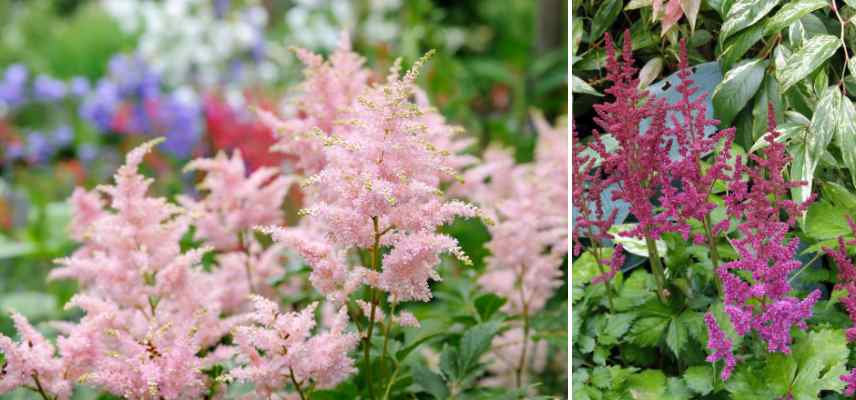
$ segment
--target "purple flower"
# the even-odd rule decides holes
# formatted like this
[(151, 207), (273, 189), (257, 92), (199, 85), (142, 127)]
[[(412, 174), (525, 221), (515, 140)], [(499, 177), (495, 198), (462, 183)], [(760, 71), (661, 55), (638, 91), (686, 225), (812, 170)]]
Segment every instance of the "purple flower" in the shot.
[(94, 160), (98, 154), (98, 150), (96, 146), (90, 143), (83, 143), (78, 149), (78, 156), (82, 161), (87, 162)]
[(13, 161), (21, 159), (23, 157), (24, 151), (22, 144), (18, 142), (13, 142), (4, 147), (5, 152), (4, 156), (6, 161)]
[(88, 96), (81, 105), (79, 111), (80, 116), (94, 125), (101, 132), (107, 132), (111, 130), (114, 115), (119, 106), (120, 100), (117, 88), (113, 83), (108, 80), (101, 80), (93, 93)]
[(3, 80), (0, 84), (0, 100), (11, 107), (14, 107), (23, 104), (26, 100), (26, 85), (28, 77), (28, 71), (22, 64), (13, 64), (6, 69)]
[(26, 158), (33, 163), (39, 163), (47, 161), (52, 155), (55, 150), (45, 135), (38, 131), (30, 131), (26, 136), (26, 150), (25, 148)]
[(56, 146), (60, 148), (66, 147), (72, 142), (74, 138), (74, 134), (72, 129), (67, 125), (60, 125), (53, 133), (53, 140)]
[(70, 84), (71, 92), (74, 96), (83, 97), (90, 93), (91, 87), (89, 81), (86, 77), (81, 76), (77, 76), (72, 79)]
[(57, 79), (55, 79), (46, 75), (39, 75), (35, 80), (33, 88), (34, 96), (37, 101), (50, 102), (60, 101), (66, 94), (66, 87), (65, 83)]
[(715, 351), (706, 358), (707, 362), (713, 363), (721, 359), (725, 360), (725, 366), (721, 374), (722, 381), (727, 380), (736, 365), (736, 361), (732, 352), (732, 342), (726, 338), (725, 335), (718, 325), (713, 315), (709, 312), (705, 315), (704, 319), (708, 329), (708, 341), (707, 348)]

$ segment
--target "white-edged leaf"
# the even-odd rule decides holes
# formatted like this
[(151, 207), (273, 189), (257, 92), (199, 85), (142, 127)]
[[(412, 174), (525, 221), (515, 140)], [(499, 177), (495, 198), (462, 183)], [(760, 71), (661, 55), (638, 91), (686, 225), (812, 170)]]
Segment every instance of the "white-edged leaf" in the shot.
[(648, 87), (660, 74), (663, 68), (664, 62), (662, 57), (655, 57), (648, 61), (639, 72), (639, 88), (644, 89)]
[(596, 96), (601, 96), (603, 95), (579, 77), (572, 75), (572, 92), (577, 93), (588, 94)]
[(838, 116), (838, 126), (836, 132), (836, 141), (841, 153), (844, 165), (849, 170), (853, 184), (856, 185), (856, 108), (848, 97), (842, 97), (840, 112)]
[(791, 55), (781, 69), (777, 68), (777, 76), (782, 86), (782, 92), (786, 91), (795, 84), (805, 78), (822, 64), (835, 53), (841, 43), (839, 38), (831, 35), (818, 35), (810, 39), (797, 51)]
[(701, 3), (701, 0), (680, 0), (680, 6), (689, 23), (690, 23), (691, 31), (694, 32), (694, 30)]
[(767, 64), (765, 60), (746, 60), (734, 67), (725, 74), (724, 78), (717, 86), (712, 95), (712, 101), (716, 118), (720, 121), (720, 126), (729, 126), (737, 115), (755, 94), (763, 81), (765, 68)]
[[(779, 143), (789, 144), (793, 139), (800, 140), (805, 135), (807, 127), (798, 124), (790, 123), (785, 123), (778, 126), (777, 129), (781, 134), (774, 140)], [(765, 132), (752, 146), (749, 151), (750, 154), (761, 149), (766, 148), (769, 144), (768, 140), (769, 132)]]
[(770, 18), (769, 18), (765, 24), (766, 35), (774, 34), (789, 26), (795, 21), (807, 14), (829, 5), (828, 0), (800, 0), (796, 1), (791, 1), (782, 6), (780, 10)]
[[(622, 236), (621, 233), (628, 231), (636, 227), (638, 224), (633, 223), (629, 224), (617, 224), (612, 226), (607, 232), (612, 236), (614, 242), (621, 244), (624, 250), (632, 254), (644, 257), (649, 257), (646, 241), (643, 239), (639, 239), (631, 237)], [(667, 250), (667, 244), (662, 240), (656, 240), (655, 244), (657, 251), (661, 256), (665, 254)]]
[(727, 15), (721, 27), (720, 36), (720, 42), (724, 42), (724, 40), (741, 30), (758, 22), (774, 8), (778, 5), (779, 0), (736, 0), (730, 7)]

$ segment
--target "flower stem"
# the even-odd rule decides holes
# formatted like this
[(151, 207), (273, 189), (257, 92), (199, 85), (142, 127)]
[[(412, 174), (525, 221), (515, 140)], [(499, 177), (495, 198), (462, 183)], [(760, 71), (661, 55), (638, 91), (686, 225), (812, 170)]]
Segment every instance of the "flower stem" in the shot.
[[(366, 370), (366, 380), (370, 399), (375, 399), (371, 374), (370, 354), (371, 340), (376, 313), (376, 309), (378, 300), (376, 291), (374, 287), (370, 287), (370, 292), (371, 308), (369, 322), (364, 344), (364, 363)], [(379, 231), (378, 217), (374, 216), (372, 219), (374, 231), (374, 242), (371, 253), (371, 270), (375, 272), (378, 268), (378, 255), (380, 244), (379, 245), (381, 234)]]
[[(704, 215), (703, 223), (705, 234), (714, 272), (715, 274), (720, 264), (720, 258), (716, 244), (716, 239), (713, 234), (711, 227), (710, 215)], [(722, 293), (722, 284), (718, 278), (714, 277), (714, 281), (717, 288), (717, 292)]]
[(645, 240), (649, 255), (649, 259), (651, 264), (658, 290), (658, 295), (662, 302), (666, 304), (667, 300), (665, 286), (665, 278), (664, 271), (656, 245), (656, 241), (649, 236), (646, 236)]
[(297, 380), (295, 376), (292, 368), (289, 368), (290, 377), (298, 393), (301, 400), (305, 400), (306, 399), (300, 384)]
[(395, 305), (394, 301), (390, 306), (390, 312), (386, 316), (386, 321), (384, 327), (384, 335), (383, 348), (381, 358), (381, 365), (382, 375), (386, 377), (386, 366), (385, 362), (384, 362), (388, 352), (388, 343), (390, 331), (390, 328), (392, 324), (392, 316), (395, 311)]
[(522, 386), (522, 376), (526, 366), (526, 361), (528, 342), (530, 326), (529, 321), (528, 305), (524, 300), (522, 316), (524, 325), (523, 330), (524, 333), (523, 338), (522, 349), (517, 370), (516, 371), (516, 387), (519, 388)]
[(33, 377), (34, 381), (36, 385), (37, 391), (44, 400), (53, 400), (44, 390), (42, 386), (38, 377), (38, 374), (34, 374)]
[[(606, 291), (609, 307), (610, 313), (614, 312), (613, 294), (613, 290), (610, 281), (612, 279), (605, 279), (604, 283), (606, 287)], [(592, 253), (594, 256), (600, 272), (604, 276), (607, 272), (602, 261), (602, 259), (599, 248), (596, 247), (592, 249)]]

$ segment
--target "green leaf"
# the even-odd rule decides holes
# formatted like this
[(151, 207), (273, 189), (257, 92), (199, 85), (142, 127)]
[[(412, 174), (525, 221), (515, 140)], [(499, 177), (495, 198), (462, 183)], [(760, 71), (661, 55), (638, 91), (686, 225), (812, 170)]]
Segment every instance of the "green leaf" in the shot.
[(838, 37), (824, 34), (815, 36), (810, 39), (797, 51), (792, 54), (788, 59), (783, 68), (777, 70), (777, 76), (782, 86), (782, 91), (785, 92), (798, 82), (805, 78), (815, 70), (836, 52), (841, 43)]
[[(780, 143), (788, 144), (794, 141), (800, 142), (807, 132), (807, 128), (801, 125), (789, 122), (777, 126), (777, 130), (782, 134), (776, 137), (775, 142)], [(757, 139), (750, 149), (749, 153), (753, 153), (769, 146), (768, 139), (769, 133), (765, 133)]]
[(694, 366), (687, 369), (684, 374), (683, 378), (689, 388), (694, 392), (703, 396), (706, 395), (712, 391), (714, 387), (713, 385), (715, 376), (715, 372), (710, 365), (703, 365), (701, 366)]
[(395, 353), (396, 359), (400, 362), (404, 360), (408, 355), (420, 345), (429, 340), (446, 335), (446, 332), (438, 332), (426, 335), (414, 341)]
[(775, 14), (766, 21), (765, 28), (765, 36), (776, 33), (789, 26), (803, 16), (816, 10), (829, 5), (829, 2), (825, 0), (799, 0), (788, 2)]
[(600, 271), (594, 256), (590, 251), (584, 251), (577, 259), (573, 261), (571, 267), (572, 281), (574, 286), (582, 286), (588, 283), (596, 276), (600, 274)]
[(627, 381), (627, 391), (631, 398), (635, 400), (662, 400), (666, 389), (666, 378), (662, 371), (656, 370), (645, 370), (640, 373), (630, 376)]
[(499, 323), (494, 321), (476, 325), (466, 331), (461, 339), (460, 346), (460, 352), (458, 360), (458, 364), (462, 372), (466, 373), (477, 363), (480, 356), (490, 348), (491, 341), (498, 331)]
[(596, 13), (593, 18), (591, 31), (590, 34), (590, 40), (593, 41), (598, 40), (608, 29), (621, 12), (623, 4), (622, 0), (606, 0), (600, 4)]
[(0, 297), (0, 310), (4, 311), (13, 310), (23, 315), (28, 319), (33, 320), (46, 319), (57, 314), (58, 310), (56, 299), (47, 293), (24, 291), (22, 292), (10, 293)]
[(723, 70), (729, 70), (733, 64), (739, 61), (748, 50), (764, 37), (764, 31), (760, 25), (756, 25), (726, 40), (720, 53), (719, 61)]
[(477, 310), (482, 321), (486, 321), (490, 319), (493, 314), (501, 308), (506, 303), (505, 299), (492, 293), (488, 293), (480, 296), (475, 299), (474, 303), (476, 310)]
[(806, 235), (816, 240), (834, 239), (840, 236), (846, 235), (851, 233), (847, 220), (850, 212), (842, 207), (838, 207), (827, 201), (820, 201), (813, 204), (809, 207), (806, 217), (805, 230)]
[(826, 330), (811, 332), (796, 342), (792, 349), (793, 353), (792, 357), (796, 364), (796, 375), (789, 383), (790, 392), (794, 400), (803, 400), (818, 399), (820, 391), (841, 391), (846, 384), (838, 378), (847, 372), (846, 367), (849, 352), (847, 346), (847, 342), (843, 330)]
[(596, 96), (601, 96), (603, 95), (579, 77), (572, 75), (572, 93), (577, 93), (588, 94)]
[(761, 138), (764, 133), (768, 131), (768, 105), (772, 103), (776, 120), (781, 120), (781, 114), (784, 107), (783, 106), (778, 83), (774, 77), (769, 75), (764, 78), (761, 88), (755, 96), (755, 103), (752, 111), (753, 123), (753, 138)]
[(724, 78), (717, 86), (713, 93), (712, 100), (716, 118), (720, 120), (720, 126), (729, 126), (740, 111), (756, 93), (763, 81), (765, 68), (767, 64), (765, 60), (747, 60), (737, 65), (726, 73)]
[(657, 316), (652, 316), (638, 319), (631, 329), (629, 337), (632, 343), (642, 346), (654, 346), (658, 344), (663, 335), (664, 331), (669, 327), (670, 318)]
[(833, 86), (827, 88), (824, 92), (812, 118), (808, 134), (806, 138), (801, 170), (798, 176), (791, 179), (805, 181), (806, 185), (791, 189), (796, 201), (803, 202), (810, 197), (814, 173), (818, 162), (823, 156), (834, 136), (838, 125), (838, 116), (841, 108), (842, 96), (837, 87)]
[(575, 56), (578, 50), (583, 37), (584, 27), (582, 18), (573, 18), (572, 29), (571, 56)]
[(845, 187), (835, 182), (830, 181), (828, 182), (824, 182), (821, 186), (821, 192), (824, 200), (830, 201), (833, 205), (844, 208), (848, 210), (856, 210), (856, 196)]
[(676, 358), (680, 358), (679, 355), (686, 345), (688, 338), (687, 327), (678, 321), (678, 318), (673, 318), (666, 334), (666, 344), (675, 356)]
[(625, 311), (644, 304), (654, 298), (655, 294), (654, 290), (656, 286), (652, 275), (646, 271), (640, 269), (633, 272), (627, 280), (620, 287), (618, 296), (615, 300), (616, 311)]
[(414, 383), (420, 386), (427, 392), (437, 399), (444, 399), (448, 398), (450, 394), (446, 384), (442, 377), (438, 374), (432, 371), (426, 367), (419, 364), (413, 364), (411, 367), (411, 372)]
[(836, 141), (841, 153), (844, 165), (850, 172), (852, 185), (856, 186), (856, 108), (849, 98), (842, 96), (840, 112), (838, 113), (838, 117), (836, 133)]
[(636, 317), (636, 313), (622, 313), (618, 314), (611, 314), (607, 316), (607, 322), (602, 332), (598, 336), (598, 342), (603, 345), (617, 344), (619, 339), (630, 329), (631, 324)]
[(739, 31), (756, 23), (778, 5), (779, 0), (736, 0), (731, 6), (721, 28), (720, 35), (720, 40), (723, 41)]
[[(644, 257), (649, 257), (646, 241), (642, 239), (631, 237), (622, 236), (621, 233), (632, 229), (638, 224), (615, 224), (607, 231), (612, 237), (614, 242), (622, 245), (624, 250), (630, 253)], [(655, 241), (656, 249), (661, 256), (666, 254), (667, 248), (666, 244), (663, 240), (659, 239)]]

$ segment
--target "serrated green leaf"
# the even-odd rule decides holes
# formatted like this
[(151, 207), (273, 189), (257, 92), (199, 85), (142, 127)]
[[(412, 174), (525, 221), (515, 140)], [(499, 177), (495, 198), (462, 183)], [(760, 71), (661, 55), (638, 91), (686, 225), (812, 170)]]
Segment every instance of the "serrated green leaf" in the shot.
[(572, 75), (572, 92), (575, 93), (588, 94), (596, 96), (601, 96), (603, 95), (579, 77)]
[(634, 400), (662, 400), (665, 393), (666, 385), (666, 378), (662, 371), (656, 370), (646, 370), (628, 377), (626, 393)]
[(759, 89), (764, 77), (764, 71), (767, 64), (765, 60), (747, 60), (737, 65), (727, 72), (724, 78), (717, 86), (712, 95), (712, 99), (715, 115), (720, 122), (720, 126), (730, 126), (733, 120)]
[(847, 222), (847, 218), (851, 212), (844, 208), (836, 206), (827, 201), (822, 200), (811, 205), (808, 210), (806, 217), (805, 228), (806, 235), (816, 240), (834, 239), (840, 236), (846, 235), (851, 233), (850, 229)]
[(613, 344), (617, 344), (617, 340), (621, 338), (630, 328), (633, 321), (636, 317), (636, 313), (621, 313), (608, 315), (606, 325), (598, 338), (598, 343), (606, 345)]
[(828, 1), (824, 0), (799, 0), (788, 2), (775, 14), (766, 21), (765, 26), (765, 36), (776, 33), (789, 26), (803, 16), (814, 11), (829, 5)]
[(649, 317), (641, 318), (636, 321), (631, 329), (629, 336), (632, 343), (642, 346), (655, 346), (663, 336), (664, 331), (669, 327), (670, 319), (656, 316), (654, 317)]
[(714, 386), (713, 386), (715, 375), (713, 368), (709, 365), (702, 365), (700, 366), (692, 366), (685, 371), (683, 378), (690, 390), (703, 396), (708, 394), (713, 390)]
[(777, 79), (779, 79), (783, 92), (787, 91), (795, 84), (808, 76), (836, 52), (841, 43), (839, 38), (831, 35), (824, 34), (815, 36), (805, 42), (802, 47), (791, 55), (781, 69), (777, 69)]
[(461, 339), (458, 365), (460, 366), (461, 371), (465, 373), (471, 369), (478, 361), (479, 357), (490, 348), (490, 343), (497, 332), (499, 327), (499, 322), (492, 321), (474, 326), (466, 331)]
[(670, 323), (666, 334), (666, 344), (675, 356), (676, 358), (680, 359), (680, 354), (686, 345), (687, 344), (688, 336), (686, 326), (679, 322), (677, 318), (673, 318)]
[(721, 41), (723, 41), (732, 35), (745, 28), (753, 25), (759, 21), (779, 4), (779, 0), (736, 0), (730, 7), (722, 25), (720, 33)]
[(846, 373), (846, 365), (849, 353), (846, 338), (842, 330), (823, 330), (811, 332), (793, 345), (793, 358), (797, 364), (796, 375), (788, 386), (794, 400), (803, 400), (818, 399), (820, 391), (841, 391), (845, 385), (839, 378)]
[(594, 41), (600, 38), (609, 28), (620, 14), (622, 9), (623, 4), (622, 0), (606, 0), (600, 4), (592, 20), (592, 26), (590, 34), (590, 40)]
[(505, 299), (492, 293), (487, 293), (475, 298), (474, 305), (482, 321), (486, 321), (490, 319), (493, 314), (501, 308), (506, 303)]
[(652, 275), (646, 271), (642, 270), (636, 270), (630, 276), (621, 286), (617, 297), (614, 302), (616, 311), (625, 311), (641, 305), (651, 300), (655, 295), (654, 290), (656, 286)]
[(438, 374), (432, 371), (426, 367), (418, 364), (413, 364), (411, 367), (411, 373), (413, 378), (413, 382), (423, 388), (427, 393), (431, 394), (434, 398), (442, 400), (448, 398), (450, 393), (446, 384), (442, 377)]

